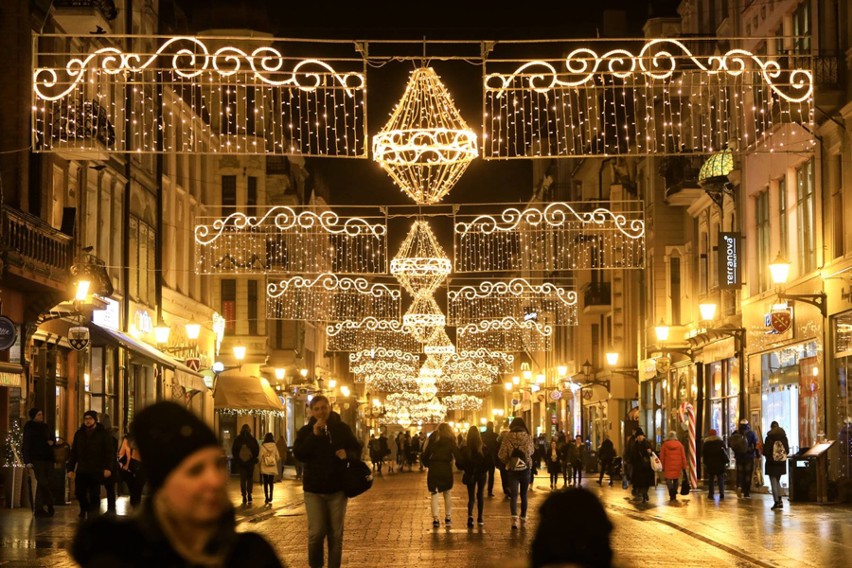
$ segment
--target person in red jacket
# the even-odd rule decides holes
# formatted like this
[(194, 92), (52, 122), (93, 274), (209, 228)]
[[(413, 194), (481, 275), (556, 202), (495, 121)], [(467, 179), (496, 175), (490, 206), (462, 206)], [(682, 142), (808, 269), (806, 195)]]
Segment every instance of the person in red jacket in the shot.
[(660, 451), (660, 460), (663, 466), (663, 472), (670, 497), (670, 501), (675, 501), (681, 474), (686, 467), (687, 463), (684, 448), (680, 441), (678, 441), (676, 433), (672, 431), (668, 433), (667, 439), (662, 445)]

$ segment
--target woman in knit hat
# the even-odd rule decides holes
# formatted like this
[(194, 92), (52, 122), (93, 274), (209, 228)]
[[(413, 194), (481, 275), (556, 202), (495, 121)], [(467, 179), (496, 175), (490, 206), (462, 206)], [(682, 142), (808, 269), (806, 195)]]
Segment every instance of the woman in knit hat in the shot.
[(147, 567), (156, 566), (248, 567), (257, 568), (282, 566), (271, 546), (257, 533), (236, 533), (234, 511), (226, 492), (228, 475), (226, 459), (216, 437), (209, 427), (182, 406), (171, 402), (159, 402), (140, 411), (131, 425), (141, 456), (141, 463), (148, 480), (150, 496), (143, 504), (137, 516), (123, 518), (101, 517), (81, 526), (72, 545), (71, 555), (82, 567), (95, 566)]

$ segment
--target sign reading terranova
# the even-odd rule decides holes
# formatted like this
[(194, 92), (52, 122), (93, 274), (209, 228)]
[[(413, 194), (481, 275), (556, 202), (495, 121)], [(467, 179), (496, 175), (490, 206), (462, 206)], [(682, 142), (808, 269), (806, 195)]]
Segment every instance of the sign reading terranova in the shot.
[(721, 288), (726, 289), (738, 289), (742, 287), (740, 252), (742, 238), (742, 234), (738, 232), (720, 232), (718, 246), (720, 254), (719, 271), (719, 283)]

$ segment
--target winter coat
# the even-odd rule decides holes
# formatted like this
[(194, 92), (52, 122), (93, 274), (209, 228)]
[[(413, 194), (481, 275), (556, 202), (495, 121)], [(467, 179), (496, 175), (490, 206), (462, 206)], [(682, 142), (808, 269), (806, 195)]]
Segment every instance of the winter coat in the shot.
[(582, 466), (585, 449), (585, 445), (577, 446), (575, 442), (571, 440), (563, 449), (565, 462), (574, 465), (578, 464)]
[(293, 450), (295, 457), (304, 464), (303, 475), (303, 489), (307, 492), (322, 494), (336, 493), (343, 490), (343, 478), (348, 462), (337, 457), (336, 452), (341, 449), (346, 450), (348, 460), (360, 459), (361, 447), (348, 425), (343, 422), (337, 413), (331, 411), (327, 424), (328, 433), (314, 434), (313, 429), (316, 419), (312, 417), (309, 421), (297, 434)]
[(683, 445), (677, 439), (668, 439), (661, 445), (659, 457), (663, 466), (663, 474), (666, 479), (679, 479), (683, 471), (687, 465), (686, 457)]
[[(242, 433), (236, 437), (232, 446), (232, 454), (233, 458), (239, 466), (247, 468), (252, 467), (258, 463), (258, 458), (260, 450), (257, 440), (249, 433)], [(246, 446), (251, 454), (250, 460), (244, 461), (240, 456), (240, 451), (243, 446)]]
[(634, 487), (641, 488), (647, 488), (655, 485), (655, 473), (650, 463), (650, 453), (652, 447), (646, 438), (642, 441), (636, 440), (632, 446), (629, 460), (632, 467), (632, 480)]
[(519, 430), (508, 432), (503, 438), (498, 454), (498, 458), (503, 464), (508, 465), (510, 461), (512, 452), (517, 448), (523, 451), (526, 457), (526, 462), (528, 470), (532, 468), (532, 457), (534, 450), (533, 440), (527, 432)]
[[(259, 460), (260, 466), (260, 473), (267, 475), (277, 475), (278, 471), (278, 463), (281, 459), (276, 444), (273, 442), (265, 442), (260, 448)], [(266, 465), (267, 456), (271, 456), (273, 458), (275, 463), (271, 465)]]
[(75, 433), (68, 462), (66, 466), (68, 472), (75, 470), (79, 473), (94, 473), (100, 475), (106, 470), (112, 471), (113, 467), (116, 462), (116, 453), (114, 449), (114, 438), (100, 423), (96, 423), (92, 431), (87, 433), (87, 428), (83, 426)]
[(456, 464), (467, 474), (466, 479), (473, 481), (486, 474), (493, 466), (493, 453), (487, 446), (483, 445), (482, 450), (482, 454), (472, 451), (469, 446), (465, 445), (461, 450), (461, 460)]
[[(84, 568), (120, 567), (125, 568), (147, 568), (154, 566), (161, 568), (179, 568), (193, 565), (175, 551), (156, 519), (151, 500), (144, 501), (142, 509), (138, 515), (124, 517), (108, 516), (99, 516), (81, 526), (74, 539), (71, 548), (71, 557)], [(222, 558), (221, 567), (226, 568), (279, 568), (283, 566), (270, 544), (258, 534), (249, 532), (236, 532), (234, 514), (231, 509), (218, 524), (219, 531), (211, 541), (212, 551)]]
[(744, 453), (740, 453), (735, 451), (735, 455), (738, 461), (742, 461), (747, 458), (754, 458), (760, 456), (758, 449), (759, 439), (753, 430), (746, 424), (742, 425), (739, 425), (738, 430), (744, 437), (749, 449)]
[(787, 465), (786, 461), (775, 461), (773, 455), (773, 450), (775, 441), (779, 441), (783, 444), (785, 451), (788, 455), (790, 450), (787, 436), (785, 431), (780, 426), (771, 429), (767, 434), (763, 447), (763, 454), (765, 458), (765, 474), (768, 476), (779, 477), (787, 473)]
[(492, 430), (487, 430), (481, 434), (483, 445), (488, 448), (491, 453), (493, 463), (496, 465), (497, 460), (497, 456), (500, 446), (497, 433)]
[(544, 455), (544, 457), (548, 473), (552, 475), (556, 475), (562, 473), (564, 461), (563, 456), (563, 452), (558, 449), (552, 449), (548, 448)]
[(598, 454), (598, 459), (602, 462), (608, 462), (613, 460), (615, 456), (615, 452), (613, 442), (607, 438), (602, 443), (599, 449)]
[(429, 438), (421, 458), (423, 464), (428, 468), (427, 479), (427, 487), (430, 493), (444, 492), (452, 489), (454, 479), (452, 466), (454, 458), (457, 462), (463, 459), (454, 438), (440, 438), (436, 433)]
[(709, 436), (704, 439), (702, 451), (702, 459), (705, 469), (706, 475), (719, 475), (725, 473), (730, 460), (722, 439), (717, 436)]
[(25, 423), (23, 430), (22, 457), (25, 464), (29, 464), (36, 462), (53, 461), (53, 452), (52, 448), (48, 442), (53, 441), (54, 437), (46, 423), (30, 420)]

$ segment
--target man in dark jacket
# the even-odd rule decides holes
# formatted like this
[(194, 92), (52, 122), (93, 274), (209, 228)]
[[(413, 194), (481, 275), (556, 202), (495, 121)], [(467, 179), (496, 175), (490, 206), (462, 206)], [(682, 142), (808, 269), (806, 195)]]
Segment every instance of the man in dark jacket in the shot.
[(312, 416), (307, 425), (301, 428), (297, 434), (294, 449), (295, 457), (304, 463), (303, 482), (304, 500), (308, 522), (308, 560), (310, 568), (322, 568), (324, 561), (324, 541), (328, 538), (328, 568), (339, 568), (341, 564), (344, 522), (347, 498), (343, 490), (343, 480), (348, 460), (358, 459), (361, 454), (361, 446), (347, 424), (343, 423), (339, 415), (331, 411), (329, 400), (325, 396), (317, 395), (311, 400), (310, 407)]
[[(786, 433), (780, 426), (777, 421), (772, 421), (770, 430), (767, 434), (763, 448), (763, 454), (766, 460), (765, 467), (765, 474), (770, 477), (770, 482), (774, 503), (771, 509), (775, 510), (779, 510), (783, 508), (782, 499), (782, 491), (779, 478), (787, 473), (786, 457), (789, 453), (789, 445)], [(774, 448), (777, 442), (779, 445), (778, 451)], [(783, 453), (779, 451), (783, 445)]]
[(609, 475), (609, 485), (612, 486), (612, 463), (615, 456), (615, 452), (613, 442), (605, 435), (598, 452), (598, 458), (601, 464), (598, 485), (602, 485), (603, 478), (605, 473)]
[(724, 499), (725, 479), (725, 474), (729, 461), (728, 453), (721, 438), (717, 435), (717, 431), (711, 428), (708, 432), (708, 436), (704, 439), (702, 447), (702, 460), (708, 480), (708, 497), (714, 500), (714, 484), (718, 481), (720, 501)]
[(34, 500), (34, 515), (38, 517), (53, 516), (55, 512), (53, 495), (50, 486), (50, 473), (53, 468), (53, 451), (54, 437), (45, 421), (42, 409), (34, 408), (29, 411), (30, 420), (24, 425), (22, 450), (24, 462), (27, 468), (31, 468), (35, 476), (37, 485)]
[(733, 433), (730, 442), (730, 446), (735, 452), (737, 475), (738, 492), (741, 492), (744, 498), (750, 499), (750, 494), (755, 457), (759, 455), (757, 451), (758, 439), (756, 433), (750, 428), (748, 419), (741, 419), (739, 425), (737, 432), (744, 440), (743, 446), (738, 449), (733, 440)]
[(237, 465), (240, 477), (240, 486), (243, 504), (252, 503), (253, 478), (255, 466), (258, 462), (259, 450), (259, 445), (256, 439), (252, 436), (249, 424), (244, 424), (241, 429), (240, 433), (234, 441), (232, 448), (232, 455)]
[(100, 486), (103, 481), (110, 478), (112, 474), (112, 463), (116, 458), (113, 448), (112, 434), (107, 432), (102, 425), (97, 422), (97, 411), (89, 410), (83, 414), (83, 424), (74, 435), (70, 456), (67, 466), (68, 477), (75, 480), (75, 491), (80, 507), (80, 519), (95, 515), (99, 509), (100, 499)]
[(497, 457), (497, 453), (499, 450), (498, 438), (497, 434), (494, 430), (494, 423), (490, 420), (486, 425), (486, 430), (481, 435), (484, 448), (489, 454), (491, 458), (491, 462), (488, 467), (487, 474), (488, 479), (487, 484), (487, 489), (488, 497), (494, 497), (493, 490), (496, 464), (494, 463), (498, 462)]

